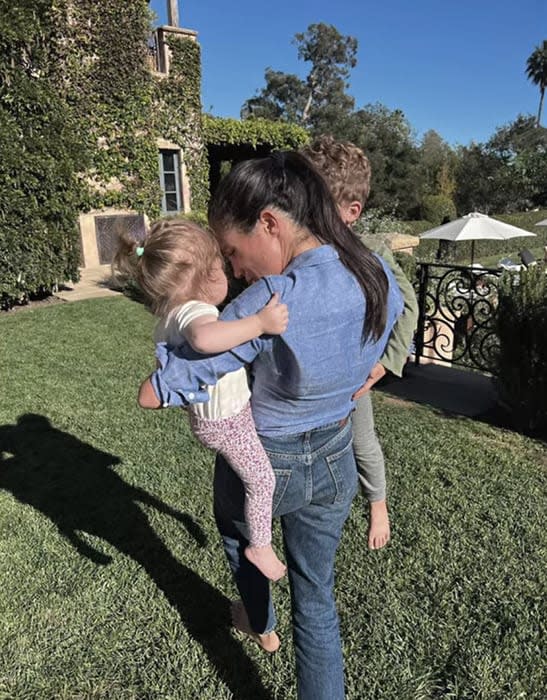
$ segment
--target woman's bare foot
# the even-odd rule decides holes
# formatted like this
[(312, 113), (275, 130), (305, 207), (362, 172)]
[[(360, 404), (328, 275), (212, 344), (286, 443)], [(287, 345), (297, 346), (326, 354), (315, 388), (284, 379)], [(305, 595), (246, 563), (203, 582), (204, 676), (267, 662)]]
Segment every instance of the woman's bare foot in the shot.
[(390, 526), (386, 500), (370, 502), (370, 517), (368, 537), (368, 547), (373, 550), (380, 549), (385, 546), (390, 539)]
[(248, 560), (257, 567), (262, 574), (272, 581), (277, 581), (285, 575), (286, 571), (286, 567), (278, 558), (270, 544), (265, 546), (256, 547), (248, 546), (245, 550), (245, 555)]
[(280, 648), (280, 639), (275, 631), (264, 634), (259, 634), (253, 631), (250, 625), (245, 608), (241, 600), (236, 600), (231, 602), (231, 614), (233, 627), (240, 632), (246, 635), (254, 641), (263, 649), (269, 653), (274, 653)]

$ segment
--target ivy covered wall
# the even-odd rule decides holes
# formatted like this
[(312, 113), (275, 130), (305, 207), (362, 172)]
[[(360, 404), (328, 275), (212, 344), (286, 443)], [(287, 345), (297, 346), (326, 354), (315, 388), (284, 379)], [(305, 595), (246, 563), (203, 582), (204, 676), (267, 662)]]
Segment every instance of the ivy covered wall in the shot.
[(2, 1), (0, 24), (0, 145), (4, 154), (0, 168), (0, 304), (4, 308), (37, 294), (48, 292), (67, 279), (77, 280), (80, 249), (78, 214), (108, 208), (136, 210), (154, 218), (159, 215), (161, 198), (158, 158), (158, 138), (168, 139), (182, 148), (195, 206), (203, 208), (207, 200), (207, 163), (201, 139), (200, 62), (199, 45), (189, 37), (174, 35), (167, 40), (172, 51), (170, 76), (162, 76), (151, 70), (149, 58), (151, 19), (147, 0), (32, 0)]
[(202, 115), (200, 90), (201, 78), (200, 47), (192, 32), (175, 28), (161, 29), (169, 52), (169, 73), (153, 70), (150, 53), (151, 19), (148, 0), (9, 0), (0, 0), (0, 146), (4, 155), (0, 162), (0, 306), (5, 307), (53, 289), (67, 279), (77, 280), (80, 255), (78, 216), (83, 213), (111, 208), (137, 211), (153, 219), (160, 215), (161, 195), (158, 158), (158, 139), (181, 148), (190, 190), (192, 211), (204, 212), (208, 204), (210, 159), (213, 149), (230, 163), (251, 151), (251, 155), (279, 148), (298, 148), (308, 137), (300, 127), (258, 120), (220, 119)]
[(79, 237), (75, 216), (81, 200), (81, 188), (76, 174), (80, 156), (78, 119), (59, 89), (56, 48), (61, 40), (51, 0), (35, 0), (31, 3), (20, 0), (2, 2), (0, 13), (0, 170), (0, 308), (4, 309), (23, 301), (31, 295), (46, 292), (65, 279), (78, 279)]
[(79, 125), (83, 158), (80, 173), (85, 194), (80, 209), (85, 211), (107, 207), (126, 208), (157, 215), (160, 196), (158, 174), (155, 114), (153, 107), (154, 80), (146, 62), (147, 41), (150, 29), (148, 2), (141, 0), (126, 2), (107, 0), (57, 0), (59, 22), (65, 24), (64, 38), (59, 47), (59, 67), (65, 75), (63, 90), (74, 109)]
[(69, 77), (68, 89), (72, 96), (85, 137), (85, 149), (89, 156), (86, 168), (82, 175), (87, 187), (86, 210), (110, 207), (133, 209), (146, 214), (153, 219), (159, 215), (161, 198), (158, 163), (158, 139), (169, 141), (181, 148), (190, 183), (192, 207), (203, 207), (207, 200), (207, 165), (204, 153), (201, 130), (201, 68), (200, 47), (194, 39), (176, 28), (164, 34), (170, 54), (168, 74), (153, 71), (149, 58), (149, 43), (152, 30), (147, 0), (134, 0), (130, 3), (110, 0), (72, 0), (68, 5), (68, 42), (64, 45), (66, 73)]
[(169, 33), (166, 38), (170, 53), (170, 64), (168, 76), (156, 80), (154, 101), (157, 111), (157, 130), (162, 137), (181, 146), (190, 182), (191, 198), (191, 208), (195, 210), (206, 209), (209, 195), (208, 184), (208, 162), (203, 140), (201, 105), (201, 57), (199, 44), (190, 38), (174, 33)]

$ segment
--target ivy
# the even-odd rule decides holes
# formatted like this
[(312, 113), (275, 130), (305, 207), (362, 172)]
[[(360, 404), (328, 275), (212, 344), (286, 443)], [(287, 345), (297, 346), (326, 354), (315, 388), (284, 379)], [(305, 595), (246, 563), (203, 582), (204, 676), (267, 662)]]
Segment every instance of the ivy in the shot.
[(75, 175), (78, 159), (77, 122), (73, 109), (58, 91), (55, 71), (51, 68), (55, 61), (55, 41), (59, 38), (51, 2), (38, 0), (31, 5), (25, 2), (4, 3), (0, 31), (2, 50), (0, 58), (0, 147), (2, 154), (0, 161), (0, 308), (7, 308), (32, 296), (48, 292), (65, 279), (78, 279), (79, 238), (74, 216), (82, 191)]
[(206, 209), (209, 195), (207, 156), (202, 137), (201, 92), (201, 57), (199, 44), (189, 37), (177, 34), (171, 34), (166, 38), (171, 54), (169, 75), (155, 83), (155, 101), (158, 119), (158, 135), (181, 146), (184, 152), (184, 161), (189, 177), (192, 200), (191, 205), (193, 210)]
[(309, 141), (309, 136), (305, 129), (296, 125), (277, 121), (272, 121), (260, 118), (250, 119), (242, 121), (230, 118), (220, 118), (209, 115), (203, 115), (203, 139), (207, 144), (224, 145), (251, 144), (254, 148), (261, 145), (268, 145), (274, 150), (287, 150), (298, 149)]
[(0, 306), (6, 307), (52, 289), (66, 279), (78, 279), (79, 250), (78, 213), (109, 207), (133, 209), (154, 218), (160, 214), (161, 191), (159, 182), (157, 141), (160, 137), (182, 148), (192, 196), (191, 205), (194, 212), (205, 211), (209, 197), (209, 169), (206, 144), (267, 146), (276, 150), (298, 148), (308, 140), (306, 132), (298, 126), (257, 119), (242, 121), (201, 115), (201, 60), (199, 44), (181, 31), (165, 33), (170, 53), (169, 75), (158, 75), (150, 71), (147, 54), (152, 21), (147, 0), (134, 0), (130, 3), (108, 0), (14, 0), (2, 3), (0, 34), (0, 147), (4, 156), (0, 164)]
[(86, 186), (85, 197), (81, 204), (82, 211), (110, 207), (134, 209), (154, 216), (159, 213), (160, 193), (158, 175), (156, 137), (157, 131), (154, 103), (154, 79), (146, 63), (147, 38), (150, 32), (150, 16), (147, 2), (140, 0), (129, 3), (120, 3), (107, 0), (77, 0), (68, 4), (63, 0), (58, 7), (65, 10), (65, 34), (57, 64), (64, 67), (66, 77), (65, 88), (67, 98), (74, 106), (82, 136), (82, 155), (85, 166), (82, 170), (81, 180)]

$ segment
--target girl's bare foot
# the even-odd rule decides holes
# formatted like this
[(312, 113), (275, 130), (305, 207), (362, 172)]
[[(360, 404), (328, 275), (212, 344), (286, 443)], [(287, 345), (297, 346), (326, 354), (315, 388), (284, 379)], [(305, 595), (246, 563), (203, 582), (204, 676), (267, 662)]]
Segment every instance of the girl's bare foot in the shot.
[(248, 560), (257, 567), (262, 574), (272, 581), (277, 581), (286, 574), (286, 567), (278, 558), (270, 544), (265, 546), (256, 547), (248, 546), (245, 550), (245, 555)]
[(368, 547), (373, 550), (380, 549), (385, 546), (390, 539), (390, 526), (386, 500), (370, 502), (370, 517), (368, 537)]
[(280, 639), (275, 631), (264, 634), (259, 634), (253, 631), (250, 625), (245, 608), (241, 600), (236, 600), (231, 602), (231, 614), (233, 627), (240, 632), (246, 635), (254, 641), (263, 649), (269, 653), (274, 653), (280, 648)]

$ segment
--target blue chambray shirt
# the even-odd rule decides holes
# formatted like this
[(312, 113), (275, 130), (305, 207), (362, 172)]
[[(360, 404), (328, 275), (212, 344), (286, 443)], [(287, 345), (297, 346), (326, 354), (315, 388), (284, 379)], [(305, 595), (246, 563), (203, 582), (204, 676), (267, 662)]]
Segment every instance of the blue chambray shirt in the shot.
[(337, 253), (331, 246), (324, 245), (307, 251), (294, 258), (281, 275), (262, 278), (247, 289), (225, 308), (220, 318), (226, 321), (237, 319), (256, 313), (270, 300), (272, 293), (278, 292), (280, 299), (289, 308), (289, 325), (282, 336), (262, 336), (224, 353), (210, 356), (198, 355), (187, 344), (174, 348), (159, 343), (156, 350), (161, 367), (151, 376), (154, 389), (163, 406), (179, 406), (208, 400), (205, 385), (215, 384), (219, 377), (248, 363), (252, 366), (252, 410), (258, 434), (274, 437), (304, 432), (345, 418), (353, 408), (352, 395), (362, 385), (381, 356), (394, 323), (403, 310), (402, 295), (391, 271), (380, 257), (389, 282), (386, 329), (378, 342), (368, 340), (364, 346), (361, 339), (366, 305), (362, 291), (356, 279), (342, 264)]

